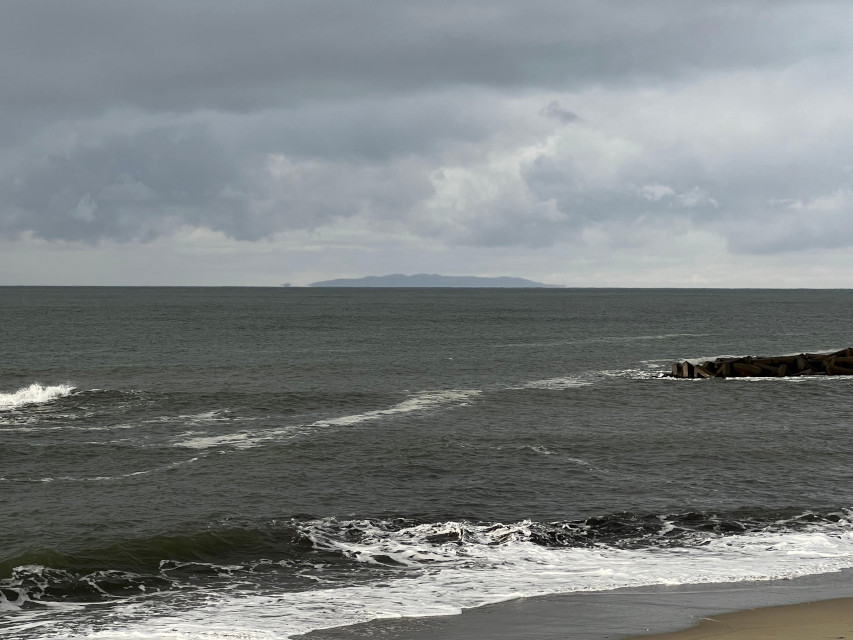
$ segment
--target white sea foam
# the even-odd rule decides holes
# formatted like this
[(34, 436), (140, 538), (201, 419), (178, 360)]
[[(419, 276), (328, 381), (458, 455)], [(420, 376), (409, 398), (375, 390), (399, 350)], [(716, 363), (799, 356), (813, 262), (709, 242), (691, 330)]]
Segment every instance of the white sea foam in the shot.
[(623, 378), (641, 380), (646, 380), (661, 377), (664, 365), (660, 364), (662, 360), (641, 361), (646, 368), (642, 369), (634, 368), (628, 369), (588, 371), (572, 375), (530, 381), (510, 388), (514, 390), (525, 389), (535, 389), (560, 390), (591, 386), (609, 378)]
[[(236, 419), (229, 409), (215, 409), (210, 411), (194, 414), (185, 414), (160, 416), (144, 421), (147, 423), (167, 423), (178, 422), (184, 424), (201, 424), (233, 421)], [(243, 422), (260, 419), (256, 417), (240, 417), (239, 420)]]
[(194, 457), (189, 459), (176, 461), (175, 462), (149, 469), (110, 476), (101, 476), (74, 478), (62, 478), (68, 480), (93, 482), (94, 481), (106, 481), (117, 480), (141, 476), (145, 476), (177, 468), (187, 464), (191, 464), (199, 460), (199, 457)]
[(476, 390), (443, 390), (420, 392), (391, 407), (369, 411), (362, 413), (323, 419), (307, 424), (299, 425), (292, 425), (280, 428), (247, 431), (218, 435), (202, 435), (186, 434), (194, 437), (182, 438), (175, 444), (179, 446), (200, 449), (227, 446), (242, 449), (259, 446), (271, 441), (279, 441), (316, 428), (342, 426), (350, 426), (391, 416), (416, 412), (434, 411), (450, 406), (465, 406), (470, 398), (482, 392)]
[(525, 448), (535, 453), (542, 455), (554, 455), (556, 453), (541, 445), (534, 445), (526, 447)]
[(728, 382), (750, 382), (796, 384), (823, 384), (827, 383), (834, 384), (853, 384), (853, 376), (841, 375), (835, 375), (831, 376), (823, 375), (803, 375), (801, 376), (765, 377), (753, 377), (749, 376), (743, 377), (732, 377), (724, 379)]
[(43, 404), (58, 398), (66, 396), (72, 393), (76, 388), (67, 384), (63, 384), (51, 386), (44, 386), (38, 383), (34, 383), (26, 387), (22, 388), (12, 393), (0, 393), (0, 410), (9, 409), (32, 404)]
[(449, 405), (462, 406), (466, 405), (468, 399), (482, 392), (476, 390), (443, 390), (421, 392), (389, 408), (370, 411), (363, 413), (316, 421), (310, 425), (315, 427), (352, 425), (391, 415), (432, 410)]
[[(364, 535), (355, 543), (331, 535), (324, 521), (306, 524), (306, 530), (317, 548), (340, 552), (359, 562), (371, 564), (392, 562), (400, 567), (400, 578), (386, 578), (380, 583), (281, 594), (263, 593), (237, 598), (222, 592), (208, 594), (204, 602), (188, 609), (168, 608), (166, 598), (147, 604), (137, 602), (126, 607), (134, 620), (106, 630), (87, 629), (65, 634), (49, 629), (44, 637), (149, 638), (202, 637), (289, 638), (308, 631), (383, 618), (457, 614), (460, 610), (520, 597), (660, 584), (688, 584), (777, 579), (830, 572), (853, 566), (853, 532), (848, 522), (816, 525), (797, 531), (766, 531), (708, 539), (705, 545), (676, 548), (621, 549), (601, 545), (589, 548), (540, 546), (530, 541), (531, 522), (481, 527), (454, 522), (417, 526), (390, 532), (368, 522), (338, 523), (357, 527)], [(440, 545), (429, 542), (440, 534), (449, 534), (449, 541)]]
[(181, 434), (181, 439), (177, 442), (176, 446), (198, 449), (205, 449), (226, 446), (241, 449), (259, 446), (262, 442), (276, 438), (276, 433), (280, 438), (288, 429), (271, 429), (251, 433), (243, 432), (231, 433), (217, 436), (203, 435), (197, 435), (193, 432)]
[(595, 383), (589, 376), (565, 376), (563, 377), (558, 377), (532, 381), (525, 383), (518, 387), (513, 387), (513, 389), (535, 389), (558, 390), (589, 386)]
[(644, 369), (635, 368), (612, 370), (589, 371), (573, 375), (531, 381), (510, 389), (536, 389), (559, 390), (591, 386), (609, 378), (621, 378), (637, 380), (648, 380), (662, 377), (663, 361), (658, 360), (654, 361), (643, 361)]
[(660, 369), (646, 368), (648, 369), (632, 369), (610, 370), (603, 370), (597, 373), (603, 378), (623, 378), (635, 380), (644, 380), (657, 379), (662, 377), (662, 373)]

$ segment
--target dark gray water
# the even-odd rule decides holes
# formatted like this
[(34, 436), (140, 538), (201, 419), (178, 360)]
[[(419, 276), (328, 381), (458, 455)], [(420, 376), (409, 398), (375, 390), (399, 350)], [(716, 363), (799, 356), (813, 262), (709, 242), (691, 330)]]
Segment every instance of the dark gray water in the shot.
[(732, 581), (819, 573), (853, 565), (850, 404), (853, 379), (837, 378), (690, 381), (659, 378), (673, 360), (728, 355), (770, 355), (851, 347), (852, 291), (589, 290), (439, 290), (0, 288), (3, 358), (0, 376), (0, 623), (0, 637), (93, 636), (241, 633), (248, 637), (275, 637), (384, 616), (444, 613), (509, 597), (664, 582)]

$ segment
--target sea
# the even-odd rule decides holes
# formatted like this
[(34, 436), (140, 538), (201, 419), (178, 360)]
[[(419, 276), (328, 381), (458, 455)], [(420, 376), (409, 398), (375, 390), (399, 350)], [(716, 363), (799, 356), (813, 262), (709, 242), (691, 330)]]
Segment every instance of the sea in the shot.
[(665, 376), (675, 360), (834, 351), (853, 345), (853, 290), (160, 288), (0, 287), (0, 637), (5, 639), (82, 638), (293, 638), (311, 631), (388, 618), (454, 615), (470, 608), (526, 597), (642, 586), (762, 581), (833, 573), (853, 566), (853, 376), (684, 380)]

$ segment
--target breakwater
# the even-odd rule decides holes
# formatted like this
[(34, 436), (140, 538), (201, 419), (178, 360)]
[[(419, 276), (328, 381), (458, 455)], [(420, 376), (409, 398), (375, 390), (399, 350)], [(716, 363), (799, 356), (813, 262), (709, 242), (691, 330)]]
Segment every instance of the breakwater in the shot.
[(836, 352), (816, 354), (802, 353), (794, 355), (766, 357), (743, 356), (739, 357), (723, 357), (702, 362), (681, 361), (672, 364), (671, 376), (680, 378), (768, 377), (802, 376), (815, 375), (853, 375), (853, 348), (847, 348)]

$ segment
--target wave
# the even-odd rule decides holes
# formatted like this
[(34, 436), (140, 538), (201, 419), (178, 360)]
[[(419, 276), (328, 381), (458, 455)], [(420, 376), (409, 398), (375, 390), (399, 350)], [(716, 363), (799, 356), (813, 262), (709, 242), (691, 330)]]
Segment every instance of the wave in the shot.
[[(340, 532), (329, 535), (329, 523), (316, 523), (312, 538), (319, 549), (335, 550), (360, 563), (373, 568), (393, 568), (401, 577), (381, 580), (381, 588), (365, 584), (289, 594), (285, 607), (272, 596), (260, 596), (248, 607), (226, 598), (204, 608), (205, 627), (259, 634), (272, 628), (249, 607), (261, 603), (288, 637), (315, 629), (356, 623), (384, 617), (460, 614), (462, 609), (523, 597), (634, 586), (776, 579), (829, 571), (853, 566), (853, 536), (848, 522), (813, 524), (791, 532), (782, 528), (734, 533), (707, 532), (690, 545), (669, 547), (641, 544), (635, 547), (589, 543), (579, 546), (559, 540), (564, 528), (527, 522), (508, 524), (477, 524), (450, 522), (389, 529), (386, 523), (342, 521)], [(678, 526), (664, 518), (654, 518), (656, 532), (664, 535), (669, 526)], [(187, 632), (199, 631), (194, 620), (184, 617), (178, 628)], [(231, 624), (234, 619), (241, 620), (236, 630)]]
[[(375, 557), (396, 557), (392, 547), (398, 546), (406, 557), (411, 547), (432, 548), (452, 543), (443, 549), (444, 559), (456, 558), (465, 545), (493, 547), (518, 542), (524, 542), (547, 548), (584, 548), (649, 549), (702, 547), (714, 540), (725, 540), (728, 545), (733, 537), (766, 534), (799, 534), (819, 529), (828, 532), (850, 535), (853, 546), (853, 512), (843, 511), (820, 513), (808, 512), (797, 514), (770, 512), (753, 514), (736, 512), (725, 514), (693, 512), (663, 515), (646, 515), (627, 512), (572, 521), (541, 523), (527, 520), (510, 524), (461, 521), (425, 522), (404, 519), (339, 521), (333, 518), (311, 521), (298, 526), (317, 548), (337, 548), (350, 557), (357, 557), (369, 562), (378, 562)], [(410, 564), (397, 558), (396, 564)], [(360, 550), (352, 553), (354, 542)]]
[(527, 382), (517, 387), (512, 387), (513, 390), (529, 389), (560, 390), (589, 386), (594, 384), (594, 380), (589, 376), (570, 376), (558, 377)]
[[(228, 409), (214, 409), (205, 412), (190, 414), (167, 415), (145, 420), (145, 423), (155, 424), (160, 423), (170, 423), (175, 422), (192, 425), (199, 424), (210, 424), (220, 422), (231, 422), (237, 419), (235, 413)], [(260, 418), (243, 416), (238, 419), (242, 422), (256, 420)]]
[(645, 360), (638, 362), (644, 368), (607, 369), (583, 371), (572, 375), (529, 381), (509, 388), (513, 390), (529, 389), (560, 390), (583, 387), (592, 386), (609, 379), (618, 378), (634, 380), (647, 380), (663, 378), (668, 370), (672, 360), (655, 359), (657, 360)]
[[(853, 526), (849, 510), (821, 513), (691, 513), (651, 515), (624, 513), (564, 522), (476, 522), (459, 520), (295, 518), (174, 536), (132, 541), (72, 556), (45, 551), (31, 553), (0, 564), (10, 577), (0, 580), (0, 608), (83, 604), (95, 601), (113, 601), (112, 628), (89, 626), (84, 617), (47, 620), (38, 634), (84, 637), (195, 637), (229, 633), (248, 637), (291, 637), (313, 630), (363, 622), (382, 617), (448, 615), (468, 608), (515, 598), (646, 585), (769, 580), (835, 571), (853, 566)], [(31, 623), (22, 610), (21, 625)]]
[(28, 405), (48, 403), (58, 398), (68, 396), (77, 389), (73, 385), (64, 384), (49, 386), (44, 386), (38, 383), (34, 383), (26, 387), (22, 388), (12, 393), (0, 393), (0, 410), (6, 410)]
[(203, 449), (221, 446), (228, 446), (239, 449), (245, 449), (263, 445), (271, 441), (279, 441), (283, 438), (293, 437), (313, 428), (350, 426), (391, 416), (419, 412), (433, 411), (450, 406), (466, 406), (469, 399), (481, 393), (479, 390), (441, 390), (419, 392), (397, 404), (387, 408), (373, 410), (361, 413), (322, 419), (306, 424), (288, 426), (279, 428), (248, 431), (218, 435), (199, 435), (177, 441), (176, 446), (198, 449)]
[(736, 512), (719, 514), (696, 512), (662, 515), (620, 513), (569, 521), (539, 522), (528, 520), (511, 523), (446, 520), (435, 521), (401, 517), (386, 519), (371, 518), (348, 520), (299, 516), (260, 522), (223, 520), (197, 532), (128, 540), (103, 548), (68, 555), (52, 550), (38, 550), (0, 561), (0, 587), (10, 587), (4, 576), (14, 575), (16, 568), (42, 566), (73, 573), (121, 571), (162, 576), (190, 563), (249, 570), (264, 558), (321, 565), (317, 552), (325, 552), (324, 561), (334, 563), (349, 559), (366, 565), (420, 568), (442, 564), (469, 563), (476, 555), (485, 559), (493, 551), (524, 545), (552, 551), (585, 549), (599, 551), (660, 551), (666, 549), (732, 548), (753, 541), (790, 537), (783, 549), (787, 555), (798, 556), (797, 545), (803, 557), (810, 557), (807, 539), (815, 534), (844, 543), (844, 561), (853, 561), (853, 512), (842, 510), (824, 513), (806, 512), (797, 514), (774, 512), (753, 514)]
[(386, 416), (421, 411), (427, 411), (442, 407), (448, 404), (455, 404), (459, 406), (465, 406), (466, 400), (481, 393), (479, 390), (442, 390), (421, 392), (389, 408), (370, 411), (363, 413), (316, 421), (309, 426), (319, 427), (328, 426), (344, 426), (357, 424)]
[[(426, 522), (403, 518), (350, 520), (295, 518), (258, 529), (214, 531), (175, 538), (157, 538), (66, 560), (66, 566), (48, 567), (49, 556), (19, 558), (38, 562), (14, 568), (11, 578), (0, 582), (8, 604), (20, 601), (86, 602), (134, 596), (126, 610), (113, 609), (114, 628), (86, 628), (83, 619), (70, 636), (109, 637), (239, 634), (243, 637), (293, 636), (315, 630), (387, 617), (457, 614), (463, 609), (520, 597), (660, 584), (689, 584), (780, 579), (853, 568), (853, 528), (849, 511), (832, 513), (706, 514), (643, 515), (626, 513), (566, 522), (475, 522), (456, 520)], [(53, 621), (38, 632), (48, 637), (69, 632)], [(91, 566), (93, 556), (108, 567)], [(146, 592), (157, 592), (158, 597), (143, 599)], [(124, 558), (127, 566), (109, 569)], [(158, 555), (167, 557), (152, 568)]]
[(22, 477), (10, 477), (0, 476), (0, 481), (27, 483), (77, 482), (92, 482), (113, 481), (144, 476), (171, 470), (187, 464), (193, 463), (199, 460), (199, 457), (195, 457), (185, 460), (181, 460), (149, 469), (110, 476), (66, 476)]
[(19, 556), (0, 560), (0, 587), (10, 587), (9, 578), (16, 568), (39, 566), (80, 574), (86, 574), (101, 571), (122, 571), (150, 575), (161, 575), (165, 563), (214, 563), (231, 565), (242, 562), (251, 563), (266, 557), (290, 558), (310, 550), (310, 545), (300, 532), (295, 520), (289, 518), (282, 521), (254, 522), (247, 524), (224, 521), (200, 530), (136, 539), (127, 539), (104, 547), (87, 549), (74, 553), (65, 553), (50, 549), (36, 549)]
[(232, 433), (215, 436), (199, 436), (192, 432), (181, 434), (182, 439), (175, 443), (175, 446), (193, 449), (206, 449), (224, 446), (240, 449), (245, 449), (259, 446), (268, 441), (279, 439), (286, 434), (292, 434), (296, 428), (282, 428), (259, 431), (250, 433), (246, 432)]

